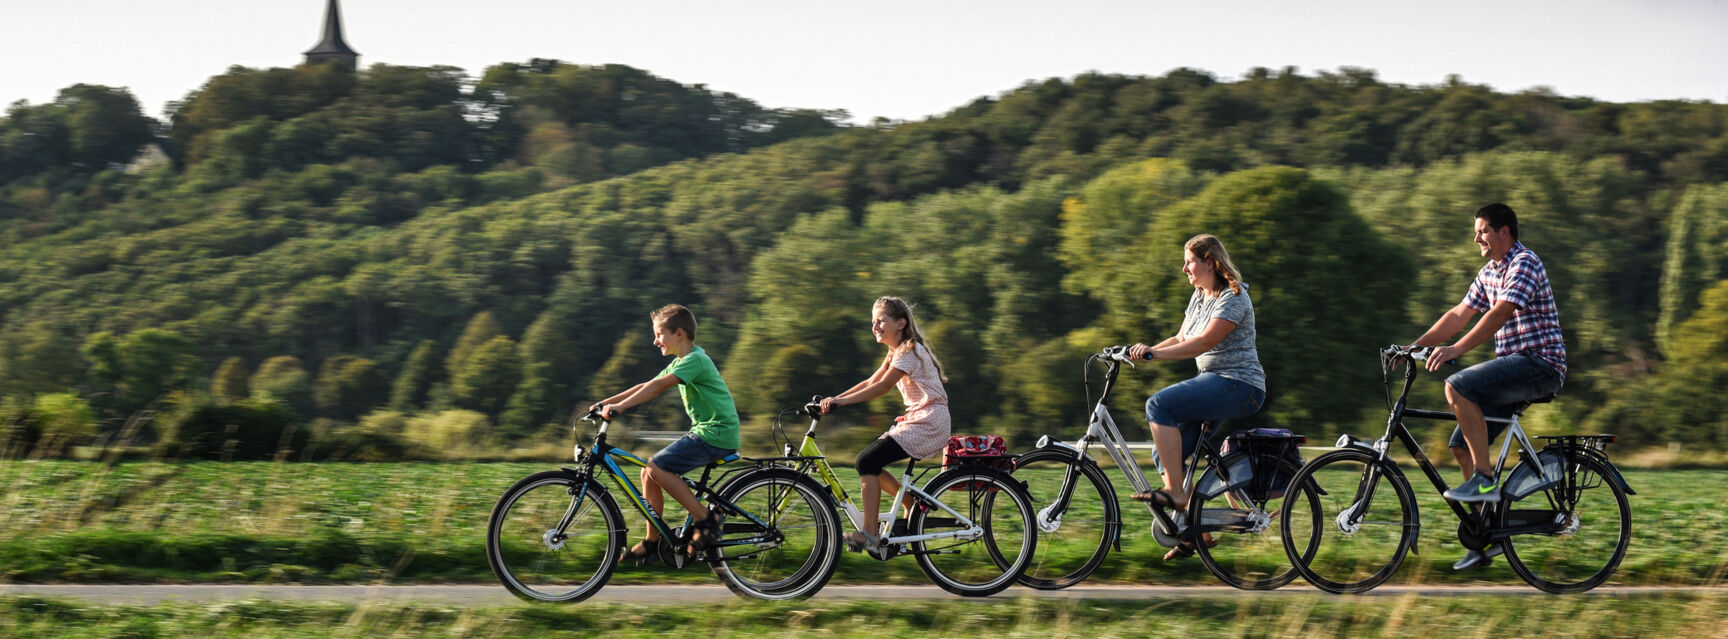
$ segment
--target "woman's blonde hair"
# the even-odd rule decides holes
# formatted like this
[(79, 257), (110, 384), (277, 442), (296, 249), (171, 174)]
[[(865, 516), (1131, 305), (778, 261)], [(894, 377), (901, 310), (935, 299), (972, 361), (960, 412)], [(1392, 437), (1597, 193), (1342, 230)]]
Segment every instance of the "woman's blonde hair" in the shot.
[(1199, 234), (1186, 241), (1184, 246), (1187, 251), (1192, 252), (1197, 259), (1209, 262), (1216, 274), (1223, 278), (1230, 289), (1236, 294), (1241, 295), (1242, 275), (1234, 264), (1219, 238), (1210, 234)]
[(902, 348), (910, 348), (916, 357), (918, 354), (914, 344), (924, 344), (932, 363), (936, 368), (939, 377), (943, 383), (947, 383), (948, 379), (943, 371), (943, 367), (918, 327), (912, 312), (912, 305), (901, 298), (890, 296), (882, 296), (875, 301), (873, 306), (883, 309), (884, 314), (891, 318), (906, 321), (905, 326), (898, 337)]

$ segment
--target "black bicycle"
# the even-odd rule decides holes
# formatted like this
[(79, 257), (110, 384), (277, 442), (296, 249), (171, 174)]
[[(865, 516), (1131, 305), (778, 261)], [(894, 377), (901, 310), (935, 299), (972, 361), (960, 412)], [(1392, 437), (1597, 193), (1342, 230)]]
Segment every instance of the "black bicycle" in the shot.
[[(1306, 439), (1298, 435), (1236, 436), (1238, 446), (1226, 455), (1211, 443), (1217, 423), (1206, 423), (1197, 449), (1185, 459), (1190, 499), (1188, 510), (1171, 513), (1152, 503), (1145, 504), (1155, 520), (1151, 529), (1156, 542), (1169, 549), (1189, 541), (1209, 572), (1231, 586), (1252, 590), (1275, 589), (1297, 577), (1285, 556), (1277, 529), (1283, 507), (1285, 520), (1313, 518), (1307, 529), (1317, 528), (1320, 496), (1291, 479), (1301, 466), (1286, 455)], [(1121, 550), (1122, 517), (1117, 495), (1106, 473), (1088, 453), (1093, 444), (1104, 449), (1136, 493), (1153, 489), (1125, 442), (1107, 407), (1122, 364), (1133, 365), (1125, 346), (1112, 346), (1088, 357), (1086, 365), (1088, 393), (1091, 367), (1099, 361), (1105, 365), (1105, 380), (1085, 435), (1073, 445), (1044, 436), (1035, 449), (1016, 458), (1014, 476), (1024, 482), (1037, 510), (1036, 522), (1041, 543), (1019, 582), (1032, 588), (1050, 590), (1068, 588), (1094, 573), (1112, 548)]]
[[(1553, 395), (1521, 404), (1509, 419), (1487, 418), (1508, 425), (1495, 470), (1501, 481), (1501, 500), (1475, 509), (1455, 501), (1447, 501), (1459, 521), (1457, 535), (1465, 548), (1479, 551), (1498, 542), (1513, 570), (1534, 587), (1552, 593), (1582, 592), (1598, 586), (1611, 575), (1625, 556), (1632, 532), (1627, 495), (1635, 494), (1604, 452), (1614, 435), (1578, 435), (1539, 437), (1549, 442), (1538, 451), (1517, 421), (1529, 404), (1552, 401)], [(1407, 408), (1406, 400), (1418, 370), (1431, 352), (1428, 347), (1394, 346), (1383, 349), (1380, 356), (1389, 412), (1385, 435), (1367, 444), (1347, 434), (1338, 440), (1338, 450), (1319, 456), (1302, 467), (1292, 482), (1315, 486), (1321, 495), (1324, 515), (1313, 529), (1309, 518), (1285, 516), (1283, 539), (1288, 559), (1309, 583), (1331, 593), (1360, 593), (1387, 581), (1417, 544), (1421, 523), (1411, 485), (1388, 452), (1392, 441), (1401, 442), (1438, 492), (1449, 488), (1404, 423), (1407, 417), (1455, 422), (1454, 413)], [(1391, 372), (1405, 364), (1403, 389), (1394, 402), (1391, 396)], [(1521, 450), (1514, 469), (1505, 468), (1513, 441)], [(1314, 540), (1322, 542), (1315, 553)]]
[[(575, 446), (575, 466), (529, 475), (505, 491), (494, 508), (487, 526), (486, 555), (493, 572), (510, 592), (528, 601), (571, 602), (584, 600), (602, 589), (620, 562), (628, 532), (613, 493), (599, 479), (606, 478), (661, 534), (659, 561), (677, 569), (696, 563), (707, 564), (735, 594), (773, 600), (812, 596), (829, 581), (837, 565), (841, 542), (839, 524), (824, 488), (807, 477), (777, 466), (778, 460), (754, 460), (733, 454), (704, 468), (698, 481), (685, 480), (700, 500), (725, 517), (720, 540), (702, 547), (691, 543), (692, 525), (687, 515), (682, 526), (673, 527), (648, 504), (619, 463), (642, 468), (647, 462), (606, 442), (608, 422), (592, 410), (580, 420), (600, 425), (590, 447)], [(717, 467), (739, 461), (745, 462), (714, 479), (719, 489), (709, 489), (711, 474)]]

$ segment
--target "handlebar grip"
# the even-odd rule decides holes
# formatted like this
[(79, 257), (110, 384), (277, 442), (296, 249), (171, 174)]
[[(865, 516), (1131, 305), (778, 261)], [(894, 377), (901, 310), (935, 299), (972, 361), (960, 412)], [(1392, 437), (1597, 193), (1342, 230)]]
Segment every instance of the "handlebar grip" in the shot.
[[(803, 408), (803, 413), (810, 417), (819, 419), (823, 414), (820, 404), (824, 397), (820, 395), (813, 395), (810, 401), (805, 404)], [(836, 410), (840, 407), (836, 405), (832, 408)]]

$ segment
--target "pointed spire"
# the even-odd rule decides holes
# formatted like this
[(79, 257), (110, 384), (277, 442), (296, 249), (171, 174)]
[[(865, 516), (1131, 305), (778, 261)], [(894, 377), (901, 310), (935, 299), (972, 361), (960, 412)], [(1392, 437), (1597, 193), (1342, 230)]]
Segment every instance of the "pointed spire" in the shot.
[(356, 68), (359, 54), (350, 48), (343, 39), (338, 0), (328, 0), (322, 39), (316, 46), (305, 52), (305, 63), (310, 64), (337, 61), (350, 69)]

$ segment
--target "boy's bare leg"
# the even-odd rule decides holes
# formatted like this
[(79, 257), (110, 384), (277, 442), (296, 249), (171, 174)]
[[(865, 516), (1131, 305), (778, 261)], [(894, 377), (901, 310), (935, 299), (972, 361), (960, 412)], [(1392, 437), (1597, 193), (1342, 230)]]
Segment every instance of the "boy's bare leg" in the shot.
[[(698, 500), (694, 493), (681, 477), (671, 472), (660, 468), (650, 463), (646, 470), (650, 472), (657, 487), (673, 497), (692, 517), (694, 521), (702, 521), (708, 519), (709, 515), (708, 509)], [(658, 495), (658, 489), (654, 494)]]
[[(664, 496), (661, 485), (656, 480), (651, 466), (644, 467), (640, 473), (643, 495), (655, 512), (661, 513), (664, 518)], [(648, 542), (652, 542), (658, 539), (660, 535), (652, 521), (646, 523), (647, 527), (644, 540)]]

